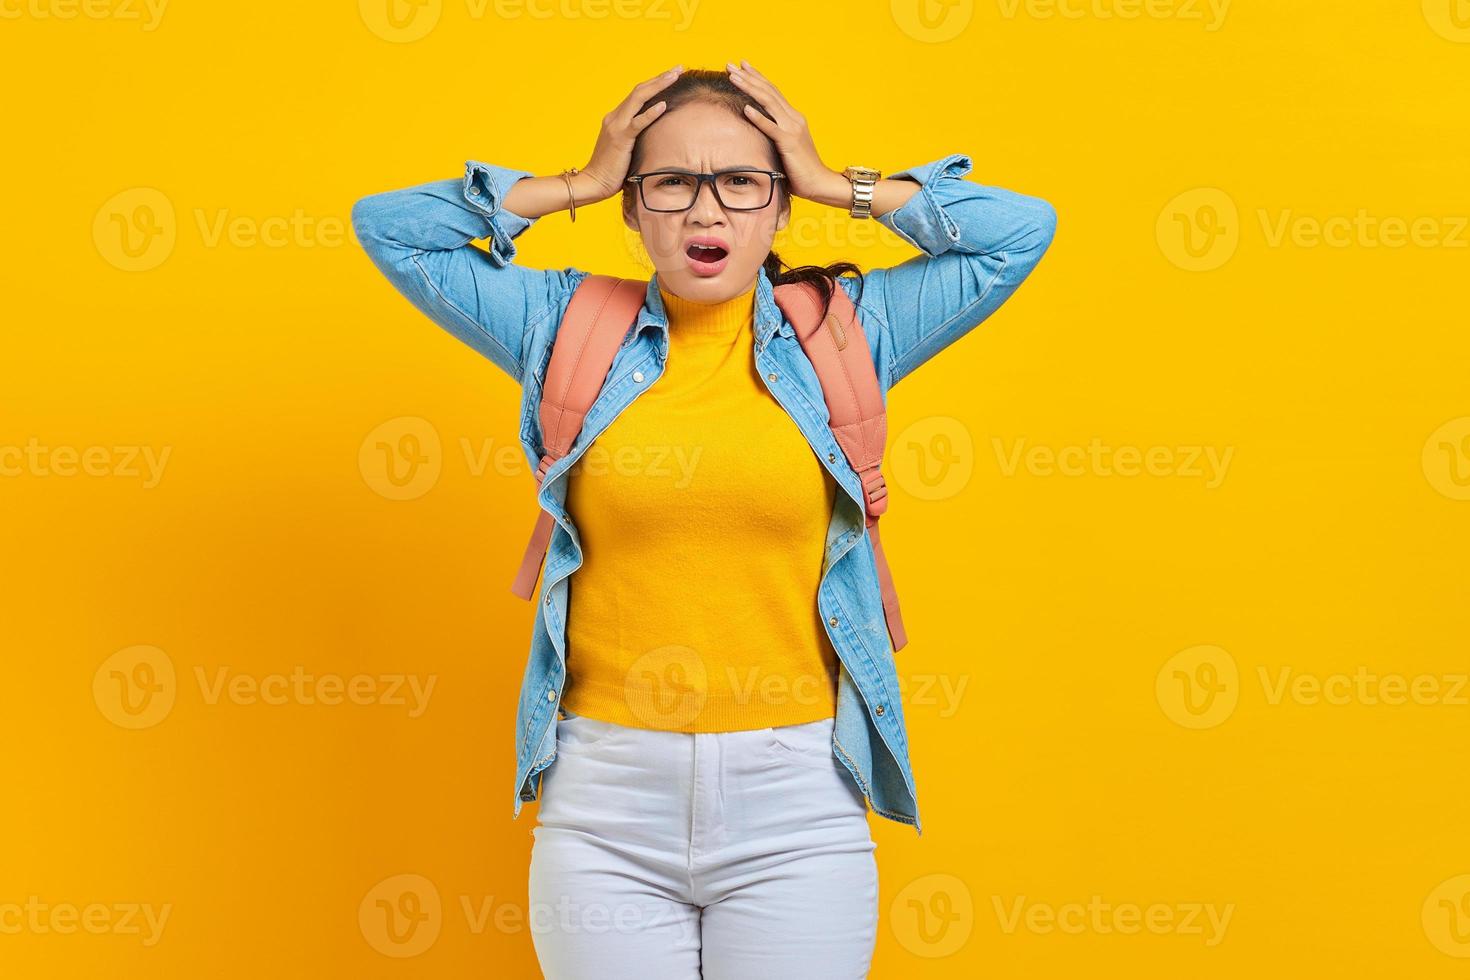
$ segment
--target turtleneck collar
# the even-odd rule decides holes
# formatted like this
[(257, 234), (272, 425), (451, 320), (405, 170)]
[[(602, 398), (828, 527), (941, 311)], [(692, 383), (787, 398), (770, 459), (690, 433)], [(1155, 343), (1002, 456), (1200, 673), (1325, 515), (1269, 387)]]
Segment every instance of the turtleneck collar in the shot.
[(660, 283), (658, 288), (667, 316), (672, 335), (688, 337), (732, 338), (740, 332), (753, 326), (757, 285), (753, 282), (745, 291), (725, 301), (709, 303), (687, 299), (670, 293)]

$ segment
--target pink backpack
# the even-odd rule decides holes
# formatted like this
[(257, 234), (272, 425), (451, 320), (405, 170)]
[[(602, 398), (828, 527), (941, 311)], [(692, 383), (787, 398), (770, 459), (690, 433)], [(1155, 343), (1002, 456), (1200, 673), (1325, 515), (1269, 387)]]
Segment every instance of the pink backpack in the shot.
[[(891, 573), (878, 534), (878, 518), (886, 511), (887, 493), (881, 469), (886, 437), (886, 412), (868, 344), (855, 307), (843, 289), (835, 288), (828, 313), (823, 319), (820, 292), (808, 283), (793, 283), (775, 287), (775, 301), (791, 323), (821, 382), (834, 436), (862, 483), (866, 498), (865, 521), (871, 537), (888, 629), (895, 653), (907, 643)], [(546, 452), (534, 474), (539, 485), (554, 462), (569, 452), (627, 333), (645, 302), (648, 281), (588, 274), (575, 291), (559, 327), (545, 379), (539, 412)], [(531, 599), (554, 527), (554, 518), (542, 509), (511, 591), (523, 599)]]

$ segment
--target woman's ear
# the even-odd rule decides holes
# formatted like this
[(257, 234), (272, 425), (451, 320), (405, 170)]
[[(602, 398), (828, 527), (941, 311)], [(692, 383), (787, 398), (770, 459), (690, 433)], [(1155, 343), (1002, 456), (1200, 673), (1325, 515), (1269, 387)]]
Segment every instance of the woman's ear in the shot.
[(625, 226), (632, 231), (641, 233), (636, 208), (624, 190), (620, 204), (622, 216)]
[(776, 231), (780, 231), (786, 228), (790, 217), (790, 205), (788, 199), (783, 204), (778, 214), (778, 219), (776, 225)]

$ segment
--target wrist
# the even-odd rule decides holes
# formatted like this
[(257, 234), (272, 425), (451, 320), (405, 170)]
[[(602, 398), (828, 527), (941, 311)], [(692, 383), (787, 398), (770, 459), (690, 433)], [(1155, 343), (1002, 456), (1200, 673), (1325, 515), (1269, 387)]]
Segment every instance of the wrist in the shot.
[(870, 219), (875, 216), (874, 207), (878, 195), (881, 178), (881, 172), (873, 168), (862, 166), (850, 166), (844, 171), (844, 175), (849, 181), (852, 191), (849, 212), (854, 219)]
[(572, 194), (577, 206), (599, 202), (612, 196), (612, 192), (605, 188), (595, 175), (583, 171), (570, 176)]
[(841, 172), (829, 169), (824, 176), (817, 192), (812, 199), (829, 206), (841, 208), (845, 210), (850, 209), (852, 198), (852, 186), (848, 178)]

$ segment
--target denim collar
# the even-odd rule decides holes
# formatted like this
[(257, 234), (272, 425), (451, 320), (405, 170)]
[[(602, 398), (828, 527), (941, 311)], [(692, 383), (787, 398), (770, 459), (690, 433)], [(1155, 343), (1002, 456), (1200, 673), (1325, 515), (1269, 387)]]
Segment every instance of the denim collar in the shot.
[[(763, 349), (774, 333), (778, 332), (788, 336), (795, 336), (794, 329), (788, 325), (775, 301), (774, 288), (763, 265), (757, 272), (755, 295), (755, 342), (758, 350)], [(660, 294), (658, 277), (655, 271), (648, 281), (644, 308), (640, 314), (635, 330), (635, 335), (640, 337), (645, 329), (653, 329), (659, 334), (661, 350), (666, 354), (668, 347), (669, 322), (667, 312)]]

